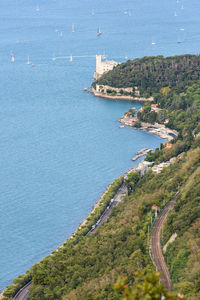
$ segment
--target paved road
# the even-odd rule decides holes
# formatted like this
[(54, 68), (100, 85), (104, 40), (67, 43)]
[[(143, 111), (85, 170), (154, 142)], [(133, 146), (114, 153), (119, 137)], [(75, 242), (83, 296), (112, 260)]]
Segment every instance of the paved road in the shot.
[(93, 233), (96, 232), (97, 229), (106, 222), (109, 217), (111, 213), (113, 208), (119, 204), (119, 203), (123, 201), (125, 195), (127, 195), (127, 187), (123, 184), (118, 191), (107, 207), (105, 211), (103, 213), (99, 219), (89, 232), (85, 235), (88, 236), (89, 236)]
[[(95, 225), (95, 228), (92, 229), (85, 235), (89, 236), (96, 231), (98, 227), (105, 223), (110, 215), (113, 208), (118, 205), (119, 202), (122, 202), (124, 197), (127, 193), (127, 189), (125, 185), (122, 185), (116, 194), (113, 199), (108, 206), (100, 218)], [(26, 300), (28, 296), (30, 287), (31, 287), (32, 283), (33, 282), (30, 282), (25, 286), (18, 292), (14, 298), (14, 300)]]
[(31, 287), (32, 283), (33, 282), (29, 282), (29, 283), (24, 286), (24, 287), (20, 289), (18, 293), (15, 295), (14, 300), (26, 300), (28, 296), (30, 287)]
[(169, 212), (173, 207), (176, 201), (177, 192), (174, 198), (169, 205), (163, 211), (156, 221), (153, 228), (151, 236), (151, 250), (154, 264), (156, 268), (156, 269), (161, 275), (160, 279), (164, 286), (170, 291), (172, 290), (172, 283), (171, 281), (169, 272), (164, 260), (162, 253), (160, 241), (161, 231), (163, 227), (165, 221)]

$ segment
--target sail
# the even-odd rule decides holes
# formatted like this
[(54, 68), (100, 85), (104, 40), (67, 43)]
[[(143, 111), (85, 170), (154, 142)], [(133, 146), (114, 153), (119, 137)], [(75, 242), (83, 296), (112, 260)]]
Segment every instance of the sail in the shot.
[(73, 23), (72, 25), (72, 32), (75, 32), (76, 31)]
[(98, 27), (97, 32), (97, 34), (98, 36), (102, 34), (100, 27)]

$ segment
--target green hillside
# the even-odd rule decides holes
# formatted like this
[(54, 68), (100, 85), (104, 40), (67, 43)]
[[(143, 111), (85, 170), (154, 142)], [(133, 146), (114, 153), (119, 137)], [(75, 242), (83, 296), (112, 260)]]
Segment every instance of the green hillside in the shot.
[(107, 85), (118, 88), (133, 87), (137, 86), (139, 88), (141, 95), (147, 97), (155, 93), (160, 91), (160, 89), (167, 86), (172, 87), (179, 92), (187, 85), (192, 85), (200, 79), (200, 55), (183, 55), (177, 56), (164, 58), (163, 56), (149, 57), (145, 57), (140, 59), (130, 60), (117, 66), (111, 71), (103, 75), (100, 79), (95, 82), (100, 85)]

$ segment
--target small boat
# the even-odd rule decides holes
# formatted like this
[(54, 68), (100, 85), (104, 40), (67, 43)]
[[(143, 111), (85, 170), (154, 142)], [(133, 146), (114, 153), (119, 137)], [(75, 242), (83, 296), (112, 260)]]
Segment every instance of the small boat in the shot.
[(92, 9), (92, 10), (92, 14), (94, 17), (95, 13), (94, 9)]
[(52, 61), (56, 61), (56, 57), (54, 57), (56, 56), (52, 57)]
[(73, 23), (72, 25), (72, 32), (75, 33), (76, 31)]
[(35, 67), (35, 64), (32, 63), (32, 67)]
[(40, 7), (38, 5), (36, 8), (37, 13), (38, 12), (40, 11)]
[(128, 57), (126, 55), (125, 59), (128, 60)]
[(100, 36), (102, 33), (100, 27), (98, 27), (97, 32), (97, 36)]
[(56, 28), (55, 31), (57, 33), (60, 31)]
[(11, 58), (11, 62), (14, 63), (15, 61), (15, 57), (13, 53), (10, 54)]
[(175, 10), (174, 15), (176, 18), (177, 16), (177, 14)]
[(120, 126), (118, 127), (120, 128), (124, 128), (126, 126), (122, 125)]
[(152, 45), (156, 45), (156, 41), (155, 43), (153, 40)]
[(60, 37), (63, 37), (63, 34), (61, 30), (60, 35)]
[(128, 13), (127, 9), (126, 11), (125, 9), (124, 14), (127, 15)]
[(180, 28), (181, 32), (182, 31), (186, 30), (184, 28)]
[(69, 62), (70, 60), (71, 64), (73, 61), (72, 55), (71, 54)]
[(31, 65), (33, 63), (31, 63), (28, 55), (28, 59), (26, 63), (27, 65)]
[(88, 91), (88, 89), (86, 88), (82, 89), (85, 91)]

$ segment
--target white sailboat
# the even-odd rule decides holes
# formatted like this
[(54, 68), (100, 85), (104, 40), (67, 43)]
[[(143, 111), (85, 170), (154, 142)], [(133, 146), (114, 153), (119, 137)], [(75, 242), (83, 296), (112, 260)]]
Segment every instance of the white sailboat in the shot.
[(60, 35), (60, 37), (63, 37), (63, 34), (61, 30)]
[(97, 36), (100, 36), (102, 33), (100, 27), (98, 27), (97, 32)]
[(14, 63), (15, 61), (15, 57), (13, 53), (10, 54), (11, 58), (11, 62)]
[(38, 5), (36, 8), (37, 13), (38, 12), (40, 11), (40, 7)]
[(53, 55), (52, 60), (52, 61), (56, 61), (56, 59), (55, 55)]
[(92, 9), (92, 10), (92, 14), (94, 17), (95, 13), (94, 9)]
[(176, 18), (177, 16), (177, 14), (175, 10), (174, 15)]
[(156, 45), (156, 42), (152, 41), (152, 45)]
[(72, 25), (72, 32), (75, 33), (76, 31), (73, 23)]
[(71, 64), (73, 61), (72, 55), (71, 54), (69, 62), (70, 60)]
[(26, 63), (27, 65), (31, 65), (32, 63), (31, 64), (30, 59), (28, 55), (28, 59)]

